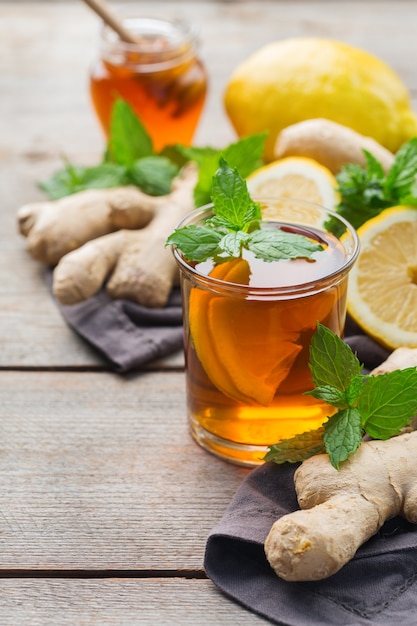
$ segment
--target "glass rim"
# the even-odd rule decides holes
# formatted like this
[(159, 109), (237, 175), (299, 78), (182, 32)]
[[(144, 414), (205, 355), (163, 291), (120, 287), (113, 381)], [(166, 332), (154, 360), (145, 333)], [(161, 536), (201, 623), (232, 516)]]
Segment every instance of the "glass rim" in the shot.
[[(356, 230), (348, 220), (334, 211), (316, 203), (296, 198), (276, 197), (254, 197), (253, 201), (261, 203), (274, 202), (294, 202), (301, 205), (313, 206), (329, 216), (336, 219), (345, 226), (346, 232), (350, 235), (352, 242), (352, 250), (349, 256), (346, 255), (344, 263), (338, 268), (323, 277), (293, 285), (288, 285), (276, 287), (256, 287), (227, 281), (210, 276), (193, 267), (183, 254), (176, 246), (172, 246), (172, 252), (180, 269), (197, 283), (219, 293), (242, 294), (246, 296), (250, 295), (255, 298), (264, 299), (280, 296), (284, 297), (308, 295), (308, 293), (319, 293), (343, 279), (357, 259), (360, 249), (360, 242)], [(180, 221), (176, 228), (180, 228), (197, 221), (205, 214), (209, 215), (214, 204), (209, 203), (190, 212)], [(279, 221), (271, 219), (266, 221)], [(323, 232), (331, 232), (324, 229)], [(292, 223), (289, 219), (287, 223)]]

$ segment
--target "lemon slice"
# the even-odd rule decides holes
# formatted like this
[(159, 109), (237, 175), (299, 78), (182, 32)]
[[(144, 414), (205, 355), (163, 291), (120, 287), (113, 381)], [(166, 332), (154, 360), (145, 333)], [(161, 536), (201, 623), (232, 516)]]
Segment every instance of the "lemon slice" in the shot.
[[(290, 198), (307, 201), (324, 207), (331, 210), (335, 209), (340, 200), (337, 180), (329, 169), (310, 158), (302, 157), (287, 157), (273, 162), (256, 170), (246, 178), (249, 192), (253, 197)], [(286, 218), (285, 209), (278, 204), (272, 203), (269, 207), (263, 210), (264, 219), (272, 219), (276, 218), (274, 206), (279, 207), (279, 214), (281, 218)], [(312, 215), (318, 223), (321, 219), (321, 212), (312, 206), (311, 211)], [(291, 212), (288, 217), (294, 219), (294, 205), (287, 202)]]
[(376, 217), (366, 222), (358, 231), (361, 244), (361, 252), (349, 276), (348, 299), (348, 311), (352, 318), (371, 336), (387, 348), (392, 349), (403, 346), (417, 347), (417, 209), (410, 207), (394, 207), (384, 211)]
[[(277, 388), (286, 377), (302, 347), (296, 343), (299, 336), (299, 331), (284, 332), (277, 318), (276, 302), (251, 301), (223, 296), (193, 287), (190, 295), (189, 308), (190, 331), (194, 346), (201, 363), (212, 383), (227, 396), (244, 404), (257, 404), (267, 406), (271, 403)], [(242, 258), (216, 266), (211, 273), (212, 277), (239, 284), (249, 284), (249, 265)], [(265, 335), (269, 339), (265, 343)]]

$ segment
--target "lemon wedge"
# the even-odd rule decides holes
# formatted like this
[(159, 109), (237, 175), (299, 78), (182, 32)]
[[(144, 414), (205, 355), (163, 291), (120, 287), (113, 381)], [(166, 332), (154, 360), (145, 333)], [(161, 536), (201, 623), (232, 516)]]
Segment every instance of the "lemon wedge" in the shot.
[[(246, 178), (249, 192), (253, 198), (269, 197), (290, 198), (307, 201), (324, 207), (331, 210), (335, 209), (341, 199), (337, 190), (338, 184), (336, 179), (330, 170), (313, 159), (305, 157), (286, 157), (272, 162), (256, 170)], [(268, 219), (274, 219), (273, 211), (277, 203), (271, 203), (271, 208), (263, 210), (263, 218)], [(320, 210), (311, 206), (310, 210), (315, 221), (321, 218)], [(293, 218), (294, 207), (289, 203), (285, 204), (291, 207), (291, 218)], [(280, 216), (285, 217), (280, 207)]]
[(387, 348), (392, 349), (403, 346), (417, 347), (417, 209), (412, 207), (395, 207), (385, 210), (378, 216), (368, 221), (357, 230), (361, 245), (361, 251), (357, 261), (349, 274), (348, 301), (348, 311), (352, 318), (371, 336)]

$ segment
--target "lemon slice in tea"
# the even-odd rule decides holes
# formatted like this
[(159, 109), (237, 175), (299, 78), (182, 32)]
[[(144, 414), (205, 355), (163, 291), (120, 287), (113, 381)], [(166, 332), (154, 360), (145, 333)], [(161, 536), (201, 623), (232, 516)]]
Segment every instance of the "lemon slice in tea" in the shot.
[[(219, 295), (193, 287), (191, 292), (189, 307), (190, 331), (197, 355), (211, 382), (227, 396), (246, 404), (258, 404), (266, 406), (270, 404), (280, 383), (285, 379), (301, 348), (296, 342), (300, 332), (282, 334), (281, 326), (276, 319), (276, 302), (251, 301)], [(245, 285), (249, 285), (249, 266), (246, 260), (238, 259), (217, 266), (211, 271), (210, 276), (229, 282)], [(264, 342), (267, 334), (269, 342)]]

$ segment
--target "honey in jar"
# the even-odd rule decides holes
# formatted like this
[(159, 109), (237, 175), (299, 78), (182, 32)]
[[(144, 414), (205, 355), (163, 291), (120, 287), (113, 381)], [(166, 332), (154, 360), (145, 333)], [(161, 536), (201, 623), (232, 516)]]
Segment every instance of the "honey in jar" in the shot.
[(104, 132), (108, 138), (112, 107), (115, 101), (120, 98), (128, 102), (136, 113), (152, 139), (155, 152), (160, 152), (165, 146), (179, 143), (190, 146), (202, 112), (207, 92), (207, 75), (203, 64), (197, 55), (197, 38), (191, 27), (180, 21), (169, 21), (160, 19), (139, 17), (125, 19), (123, 23), (126, 29), (133, 34), (136, 43), (123, 42), (108, 26), (103, 28), (101, 40), (101, 58), (93, 65), (90, 75), (90, 88), (93, 105)]

